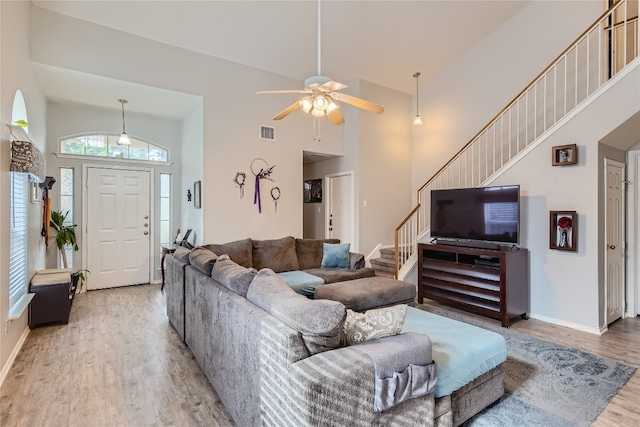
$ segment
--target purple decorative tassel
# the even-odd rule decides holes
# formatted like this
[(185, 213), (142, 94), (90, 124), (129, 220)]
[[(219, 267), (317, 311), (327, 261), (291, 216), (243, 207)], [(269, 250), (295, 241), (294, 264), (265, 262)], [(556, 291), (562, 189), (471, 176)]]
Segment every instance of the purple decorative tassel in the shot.
[(259, 213), (261, 213), (261, 207), (260, 188), (260, 184), (259, 186), (260, 179), (258, 175), (256, 175), (255, 181), (254, 202), (254, 206), (257, 202), (258, 205)]

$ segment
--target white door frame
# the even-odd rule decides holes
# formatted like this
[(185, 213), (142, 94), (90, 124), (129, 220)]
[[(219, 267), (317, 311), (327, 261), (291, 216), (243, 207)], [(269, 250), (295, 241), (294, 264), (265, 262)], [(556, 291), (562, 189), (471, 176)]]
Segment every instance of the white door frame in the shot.
[(627, 224), (626, 237), (627, 241), (626, 264), (626, 317), (636, 317), (640, 308), (640, 269), (636, 266), (640, 266), (640, 222), (638, 218), (638, 208), (640, 205), (640, 150), (627, 151), (627, 183), (626, 187), (627, 191)]
[(350, 180), (350, 189), (353, 199), (352, 208), (350, 213), (351, 229), (351, 252), (358, 252), (359, 243), (356, 239), (356, 223), (355, 219), (356, 217), (355, 212), (356, 208), (355, 185), (355, 175), (354, 171), (346, 171), (325, 175), (324, 178), (325, 187), (323, 197), (325, 197), (327, 202), (325, 204), (325, 237), (329, 237), (330, 211), (331, 184), (330, 186), (329, 181), (330, 179), (342, 176), (349, 176)]
[[(155, 185), (155, 169), (135, 166), (82, 163), (82, 207), (82, 239), (83, 243), (82, 252), (82, 268), (86, 270), (88, 263), (88, 244), (84, 244), (88, 241), (87, 229), (88, 225), (88, 199), (87, 188), (88, 168), (127, 170), (143, 172), (149, 172), (150, 176), (149, 193), (150, 194), (149, 207), (150, 216), (153, 220), (150, 229), (152, 231), (157, 229), (156, 225), (154, 189)], [(156, 248), (155, 232), (151, 232), (149, 243), (149, 253), (151, 258), (149, 264), (149, 283), (153, 283), (155, 277), (153, 273), (155, 264), (153, 261), (156, 257), (156, 251), (152, 248)]]

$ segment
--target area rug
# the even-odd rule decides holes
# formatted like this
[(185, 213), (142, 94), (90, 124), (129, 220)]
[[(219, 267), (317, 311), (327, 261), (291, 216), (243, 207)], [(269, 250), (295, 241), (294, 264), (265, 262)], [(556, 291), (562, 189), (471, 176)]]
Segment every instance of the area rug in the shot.
[(612, 398), (636, 371), (634, 367), (578, 350), (533, 337), (513, 330), (467, 319), (452, 312), (441, 310), (430, 306), (418, 305), (418, 308), (478, 326), (501, 334), (507, 342), (508, 357), (505, 363), (505, 395), (497, 402), (484, 410), (463, 424), (464, 427), (541, 427), (590, 426)]

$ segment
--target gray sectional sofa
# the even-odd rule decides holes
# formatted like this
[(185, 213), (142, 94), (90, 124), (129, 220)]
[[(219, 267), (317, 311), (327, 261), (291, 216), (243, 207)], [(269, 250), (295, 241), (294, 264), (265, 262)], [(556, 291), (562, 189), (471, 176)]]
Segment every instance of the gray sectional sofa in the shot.
[[(188, 251), (187, 259), (178, 251), (167, 259), (167, 314), (174, 327), (180, 333), (237, 426), (372, 426), (379, 425), (452, 427), (461, 423), (504, 394), (502, 364), (471, 381), (452, 394), (435, 398), (434, 393), (418, 394), (382, 412), (376, 412), (372, 403), (378, 399), (377, 365), (364, 349), (364, 344), (342, 347), (337, 337), (344, 320), (345, 306), (339, 302), (327, 300), (312, 300), (293, 292), (271, 269), (265, 268), (258, 272), (255, 268), (238, 265), (233, 259), (242, 260), (242, 255), (227, 248), (230, 258), (213, 254), (222, 248), (209, 246)], [(400, 349), (409, 349), (415, 346), (410, 332), (375, 340), (400, 356)], [(419, 348), (414, 354), (431, 355), (431, 344)]]

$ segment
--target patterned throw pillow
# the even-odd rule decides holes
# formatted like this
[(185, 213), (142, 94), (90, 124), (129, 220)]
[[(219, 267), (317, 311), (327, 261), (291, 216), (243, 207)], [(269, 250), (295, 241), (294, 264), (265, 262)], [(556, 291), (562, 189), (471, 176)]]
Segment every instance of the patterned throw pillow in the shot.
[(389, 307), (368, 310), (364, 313), (355, 312), (351, 309), (347, 309), (347, 316), (342, 331), (342, 339), (343, 345), (351, 345), (360, 343), (366, 341), (399, 334), (402, 330), (406, 315), (407, 307), (406, 303)]

